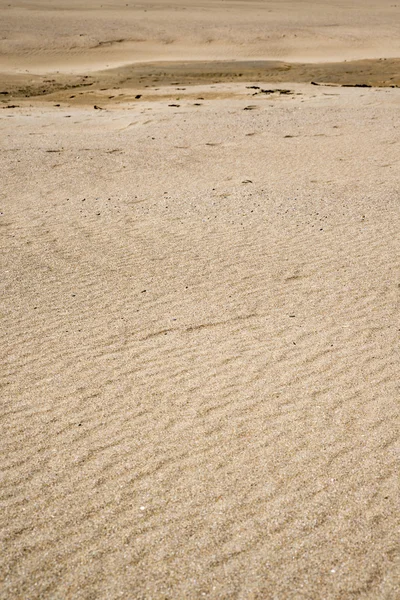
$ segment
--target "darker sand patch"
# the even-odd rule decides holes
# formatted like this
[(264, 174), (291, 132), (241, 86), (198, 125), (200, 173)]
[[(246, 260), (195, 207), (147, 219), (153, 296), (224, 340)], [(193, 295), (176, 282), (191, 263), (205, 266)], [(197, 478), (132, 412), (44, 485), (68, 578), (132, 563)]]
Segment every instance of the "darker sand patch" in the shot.
[(400, 59), (377, 59), (335, 63), (286, 63), (275, 61), (226, 61), (204, 62), (200, 61), (180, 63), (175, 62), (136, 64), (97, 72), (87, 75), (54, 74), (43, 76), (28, 74), (0, 74), (1, 102), (8, 102), (12, 99), (31, 98), (44, 99), (51, 95), (51, 100), (66, 99), (72, 91), (76, 94), (74, 101), (84, 103), (88, 93), (109, 90), (142, 89), (162, 86), (212, 84), (246, 81), (269, 83), (282, 83), (289, 82), (308, 83), (312, 82), (321, 85), (361, 86), (370, 87), (400, 87)]

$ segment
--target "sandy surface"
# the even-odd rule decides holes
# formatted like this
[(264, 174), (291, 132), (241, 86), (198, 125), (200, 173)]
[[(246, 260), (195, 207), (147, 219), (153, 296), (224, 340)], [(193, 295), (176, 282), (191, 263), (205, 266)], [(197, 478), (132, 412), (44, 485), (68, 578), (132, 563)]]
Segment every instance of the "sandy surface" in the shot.
[(0, 0), (1, 19), (0, 28), (0, 70), (15, 70), (47, 73), (49, 69), (81, 72), (82, 67), (92, 70), (104, 66), (111, 67), (140, 61), (179, 60), (274, 60), (316, 62), (400, 57), (400, 4), (394, 0), (255, 0), (203, 0), (199, 2), (191, 0), (161, 0), (134, 2), (130, 0), (66, 0), (20, 1)]
[[(399, 106), (398, 71), (395, 3), (314, 3), (311, 20), (308, 2), (225, 3), (190, 5), (146, 2), (129, 10), (123, 4), (70, 4), (52, 11), (49, 2), (2, 4), (0, 64), (0, 214), (1, 295), (0, 300), (1, 488), (0, 598), (8, 599), (267, 599), (398, 599), (399, 591), (398, 497), (400, 242), (399, 180), (400, 176)], [(260, 57), (251, 32), (257, 25), (256, 10), (292, 37), (295, 23), (302, 42), (295, 56), (271, 42)], [(123, 61), (107, 47), (68, 49), (79, 25), (99, 43), (113, 36), (131, 39)], [(173, 62), (154, 33), (163, 21), (166, 32), (179, 30), (193, 62)], [(224, 33), (221, 56), (201, 55), (200, 14)], [(136, 57), (129, 19), (138, 19), (137, 37), (149, 26), (147, 65)], [(228, 56), (229, 38), (240, 33), (245, 40), (235, 56)], [(60, 69), (69, 55), (80, 61), (80, 71)], [(102, 52), (118, 57), (112, 70), (105, 70)], [(326, 25), (331, 33), (322, 40), (315, 35)], [(196, 28), (196, 49), (187, 41)], [(52, 73), (53, 58), (61, 73)]]

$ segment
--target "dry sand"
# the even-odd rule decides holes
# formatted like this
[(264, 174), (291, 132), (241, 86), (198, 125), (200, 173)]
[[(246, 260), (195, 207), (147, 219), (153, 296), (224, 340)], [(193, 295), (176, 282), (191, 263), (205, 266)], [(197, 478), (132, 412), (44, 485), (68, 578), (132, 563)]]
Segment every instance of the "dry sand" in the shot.
[[(398, 442), (400, 262), (399, 211), (400, 150), (399, 129), (400, 88), (398, 62), (400, 5), (390, 2), (291, 2), (144, 3), (136, 5), (69, 2), (62, 3), (1, 2), (0, 114), (1, 378), (1, 599), (305, 599), (398, 599), (400, 592), (398, 528)], [(87, 36), (77, 49), (70, 46), (82, 28)], [(262, 19), (275, 19), (272, 33), (265, 34)], [(177, 63), (174, 45), (188, 49)], [(213, 38), (209, 43), (205, 31), (213, 22)]]
[(81, 72), (83, 64), (89, 70), (141, 61), (178, 60), (273, 60), (317, 62), (400, 57), (400, 4), (395, 0), (204, 0), (197, 2), (190, 0), (161, 0), (134, 2), (130, 0), (24, 0), (0, 0), (1, 17), (0, 32), (0, 70), (15, 70), (47, 73), (49, 69)]

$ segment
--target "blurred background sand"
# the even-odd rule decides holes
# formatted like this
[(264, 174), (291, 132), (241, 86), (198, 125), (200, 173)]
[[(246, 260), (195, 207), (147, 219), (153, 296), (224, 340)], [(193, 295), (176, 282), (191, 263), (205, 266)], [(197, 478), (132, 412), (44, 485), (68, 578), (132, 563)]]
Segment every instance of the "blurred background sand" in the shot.
[(399, 595), (398, 513), (398, 448), (400, 244), (399, 177), (399, 10), (394, 2), (293, 2), (119, 3), (0, 2), (0, 67), (1, 425), (0, 598), (110, 599), (397, 599)]
[(204, 0), (197, 2), (182, 0), (162, 0), (135, 2), (93, 0), (45, 1), (37, 2), (0, 0), (1, 17), (0, 68), (4, 70), (28, 70), (35, 73), (52, 70), (75, 71), (118, 66), (135, 62), (178, 60), (277, 60), (293, 62), (332, 62), (348, 60), (400, 57), (400, 7), (395, 0), (332, 0), (246, 1), (226, 1)]

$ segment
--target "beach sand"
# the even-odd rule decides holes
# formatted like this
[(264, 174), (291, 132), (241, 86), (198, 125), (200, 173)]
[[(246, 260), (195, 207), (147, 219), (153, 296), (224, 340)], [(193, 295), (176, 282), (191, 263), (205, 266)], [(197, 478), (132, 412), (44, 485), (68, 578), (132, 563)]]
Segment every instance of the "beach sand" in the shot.
[(399, 6), (392, 2), (212, 2), (94, 3), (16, 2), (0, 1), (0, 77), (1, 415), (0, 458), (2, 467), (0, 597), (6, 599), (326, 599), (397, 599), (400, 593), (398, 527), (398, 444), (400, 260)]

